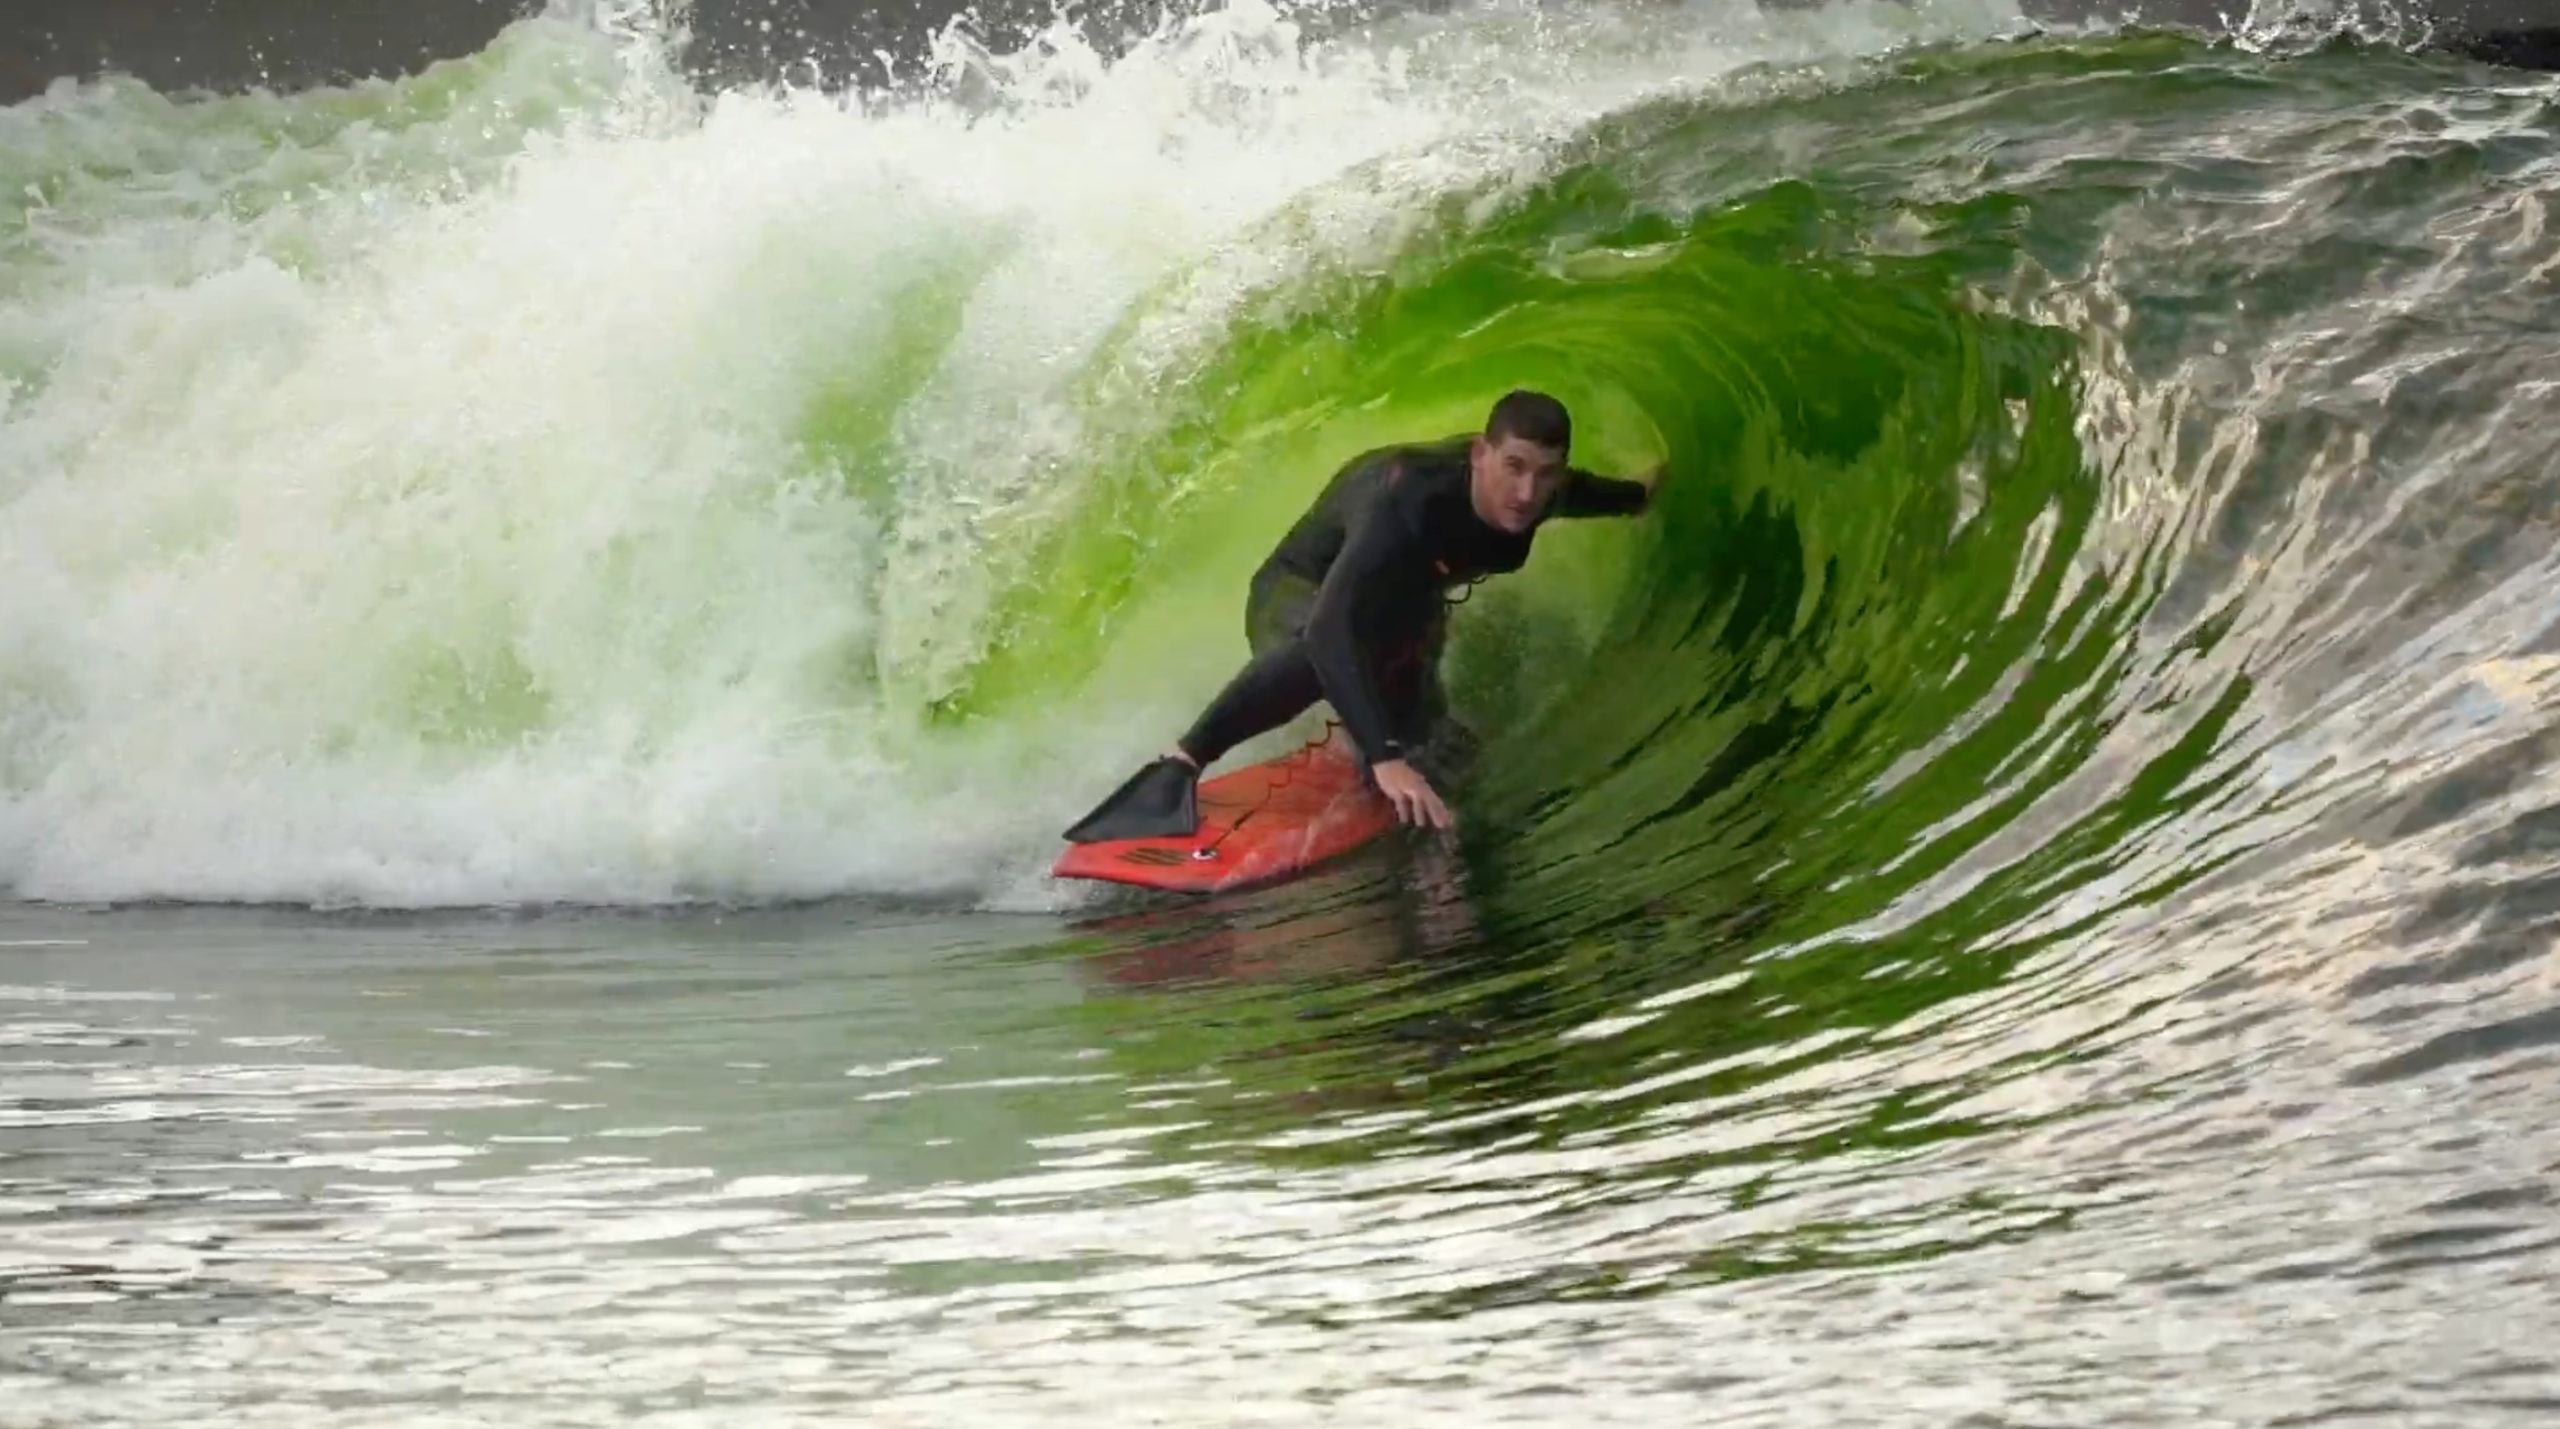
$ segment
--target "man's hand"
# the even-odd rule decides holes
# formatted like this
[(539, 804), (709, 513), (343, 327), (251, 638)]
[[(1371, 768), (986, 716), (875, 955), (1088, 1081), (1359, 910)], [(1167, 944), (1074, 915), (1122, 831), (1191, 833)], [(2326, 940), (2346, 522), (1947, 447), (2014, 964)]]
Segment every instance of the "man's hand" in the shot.
[(1380, 789), (1395, 807), (1402, 823), (1443, 829), (1454, 828), (1454, 818), (1446, 804), (1423, 776), (1406, 761), (1399, 759), (1373, 765), (1372, 774)]

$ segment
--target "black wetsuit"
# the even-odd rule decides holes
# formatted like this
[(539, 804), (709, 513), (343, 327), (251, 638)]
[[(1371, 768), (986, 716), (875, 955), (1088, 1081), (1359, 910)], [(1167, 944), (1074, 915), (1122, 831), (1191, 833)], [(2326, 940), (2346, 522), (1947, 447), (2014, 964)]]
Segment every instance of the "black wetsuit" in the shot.
[[(1282, 725), (1322, 697), (1333, 705), (1367, 763), (1407, 758), (1424, 742), (1438, 713), (1437, 657), (1445, 626), (1446, 592), (1487, 576), (1519, 570), (1529, 556), (1536, 526), (1517, 535), (1488, 524), (1475, 513), (1471, 499), (1468, 437), (1383, 449), (1354, 458), (1333, 480), (1257, 571), (1250, 586), (1246, 622), (1253, 658), (1205, 710), (1180, 744), (1203, 768), (1246, 739)], [(1572, 470), (1540, 518), (1631, 514), (1645, 508), (1646, 486)]]

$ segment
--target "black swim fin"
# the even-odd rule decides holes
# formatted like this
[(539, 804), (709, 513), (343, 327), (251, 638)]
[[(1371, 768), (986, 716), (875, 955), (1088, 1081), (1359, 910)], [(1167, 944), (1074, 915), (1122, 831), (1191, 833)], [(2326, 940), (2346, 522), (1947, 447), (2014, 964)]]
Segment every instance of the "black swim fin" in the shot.
[(1089, 843), (1139, 838), (1188, 836), (1197, 830), (1199, 822), (1197, 803), (1198, 770), (1184, 761), (1167, 756), (1148, 764), (1131, 777), (1063, 836), (1070, 842)]

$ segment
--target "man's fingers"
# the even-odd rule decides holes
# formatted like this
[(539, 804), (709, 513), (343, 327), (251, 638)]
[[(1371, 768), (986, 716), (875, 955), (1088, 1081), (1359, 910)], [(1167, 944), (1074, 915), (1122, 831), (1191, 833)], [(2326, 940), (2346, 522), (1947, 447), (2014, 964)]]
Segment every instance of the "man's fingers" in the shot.
[(1446, 806), (1428, 786), (1417, 787), (1405, 785), (1392, 792), (1391, 798), (1401, 822), (1414, 826), (1447, 827), (1450, 819)]
[(1447, 829), (1454, 826), (1454, 818), (1445, 803), (1428, 782), (1401, 768), (1387, 771), (1378, 782), (1378, 786), (1387, 796), (1401, 824)]

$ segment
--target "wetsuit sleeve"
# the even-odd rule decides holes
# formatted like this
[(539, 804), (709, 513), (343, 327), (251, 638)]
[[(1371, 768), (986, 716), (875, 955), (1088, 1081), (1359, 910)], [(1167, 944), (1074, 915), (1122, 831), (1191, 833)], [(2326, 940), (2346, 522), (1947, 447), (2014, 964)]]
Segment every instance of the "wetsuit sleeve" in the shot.
[(1393, 740), (1391, 721), (1360, 644), (1362, 620), (1374, 617), (1376, 599), (1399, 565), (1422, 559), (1412, 527), (1398, 505), (1382, 491), (1354, 514), (1345, 541), (1318, 590), (1304, 631), (1308, 654), (1322, 690), (1364, 756), (1373, 764), (1401, 758), (1405, 751)]
[(1551, 514), (1566, 517), (1587, 517), (1629, 515), (1645, 511), (1651, 493), (1644, 483), (1600, 476), (1578, 469), (1572, 469), (1557, 495)]

